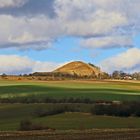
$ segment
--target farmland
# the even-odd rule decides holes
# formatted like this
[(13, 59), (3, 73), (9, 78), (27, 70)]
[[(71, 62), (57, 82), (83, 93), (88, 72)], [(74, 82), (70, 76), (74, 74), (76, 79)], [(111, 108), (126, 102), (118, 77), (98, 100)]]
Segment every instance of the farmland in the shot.
[[(126, 135), (130, 135), (130, 139), (134, 136), (139, 139), (140, 118), (135, 116), (123, 117), (116, 116), (98, 115), (92, 114), (91, 110), (94, 106), (94, 102), (90, 103), (83, 99), (90, 99), (91, 101), (113, 101), (132, 102), (140, 100), (140, 82), (132, 81), (26, 81), (0, 80), (0, 101), (8, 101), (6, 102), (1, 102), (0, 107), (0, 137), (7, 140), (20, 139), (33, 139), (37, 138), (41, 140), (45, 139), (46, 137), (55, 140), (57, 135), (57, 139), (64, 139), (69, 138), (74, 139), (101, 139), (101, 136), (111, 140), (111, 138), (121, 138), (125, 131), (121, 132), (121, 130), (128, 129), (135, 131), (134, 133), (125, 130)], [(20, 128), (20, 123), (24, 120), (30, 120), (34, 124), (42, 126), (46, 126), (53, 130), (51, 132), (45, 131), (39, 131), (40, 135), (36, 136), (36, 134), (30, 135), (27, 131), (24, 136), (24, 132), (17, 132)], [(53, 111), (51, 110), (59, 111), (56, 113), (48, 114), (49, 112), (44, 111)], [(63, 109), (63, 106), (66, 110), (61, 112), (59, 109)], [(106, 130), (110, 130), (107, 132), (102, 132)], [(9, 137), (4, 134), (8, 133)], [(61, 100), (61, 103), (56, 101)], [(53, 100), (46, 100), (48, 99), (55, 99)], [(101, 131), (97, 131), (98, 128)], [(31, 133), (35, 133), (32, 130)], [(106, 135), (101, 135), (101, 133), (104, 134)], [(114, 133), (118, 131), (118, 133)], [(85, 135), (82, 134), (85, 133)]]
[(138, 140), (140, 139), (140, 135), (139, 131), (140, 131), (139, 129), (130, 130), (132, 129), (105, 129), (103, 130), (99, 129), (94, 129), (90, 130), (73, 130), (63, 131), (49, 132), (45, 131), (27, 132), (1, 132), (0, 134), (0, 138), (3, 140), (38, 140), (73, 140), (108, 140)]
[(55, 106), (55, 107), (60, 105), (57, 104), (2, 104), (0, 107), (0, 130), (3, 131), (11, 130), (14, 131), (18, 130), (19, 128), (20, 123), (22, 120), (29, 119), (34, 123), (49, 126), (47, 127), (53, 128), (57, 130), (72, 130), (70, 129), (78, 130), (98, 128), (102, 129), (107, 128), (140, 128), (140, 118), (136, 117), (126, 117), (128, 118), (120, 117), (102, 116), (98, 116), (90, 114), (91, 113), (86, 113), (90, 107), (92, 105), (82, 104), (78, 104), (74, 105), (68, 104), (71, 106), (77, 108), (75, 107), (81, 108), (81, 112), (67, 112), (59, 114), (54, 115), (50, 115), (39, 117), (34, 114), (36, 110), (44, 108), (45, 109), (49, 109)]
[(140, 82), (135, 82), (113, 81), (63, 81), (58, 81), (40, 82), (18, 81), (0, 81), (0, 98), (13, 98), (17, 97), (22, 98), (28, 97), (38, 99), (53, 98), (57, 99), (76, 98), (88, 98), (92, 100), (107, 100), (111, 101), (115, 100), (124, 101), (124, 100), (129, 101), (139, 101), (140, 99)]

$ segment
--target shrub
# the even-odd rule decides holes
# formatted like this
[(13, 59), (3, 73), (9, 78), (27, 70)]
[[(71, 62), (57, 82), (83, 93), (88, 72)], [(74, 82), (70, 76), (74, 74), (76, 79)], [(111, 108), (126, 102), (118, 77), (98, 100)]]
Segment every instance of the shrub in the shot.
[(124, 102), (120, 104), (96, 104), (91, 110), (91, 112), (92, 114), (101, 115), (117, 116), (124, 117), (135, 116), (140, 117), (140, 107), (139, 109), (140, 103), (136, 102)]
[(28, 131), (32, 129), (32, 122), (29, 120), (24, 120), (20, 122), (20, 130), (23, 131)]
[(24, 120), (20, 122), (20, 126), (19, 130), (22, 131), (26, 131), (39, 130), (46, 130), (51, 129), (49, 127), (39, 124), (32, 123), (30, 120)]

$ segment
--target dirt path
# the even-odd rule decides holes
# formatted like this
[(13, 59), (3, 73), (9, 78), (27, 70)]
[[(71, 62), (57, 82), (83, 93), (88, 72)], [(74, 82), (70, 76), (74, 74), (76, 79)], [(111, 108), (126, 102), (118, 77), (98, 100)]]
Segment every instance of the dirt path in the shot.
[(75, 131), (60, 131), (56, 132), (50, 131), (51, 132), (43, 131), (25, 132), (1, 132), (0, 135), (0, 140), (140, 140), (140, 130), (136, 129), (113, 129), (115, 130), (110, 129), (108, 130), (93, 130)]

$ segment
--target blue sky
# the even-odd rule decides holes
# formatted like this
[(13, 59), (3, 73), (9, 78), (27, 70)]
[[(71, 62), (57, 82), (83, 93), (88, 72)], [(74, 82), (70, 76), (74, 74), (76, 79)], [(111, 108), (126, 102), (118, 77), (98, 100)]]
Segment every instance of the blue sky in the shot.
[(29, 73), (37, 71), (51, 71), (60, 66), (68, 62), (78, 60), (93, 63), (101, 67), (102, 71), (111, 72), (115, 70), (123, 70), (129, 72), (140, 72), (140, 15), (139, 17), (140, 0), (129, 1), (131, 0), (99, 0), (101, 1), (93, 0), (47, 0), (0, 0), (0, 21), (1, 19), (0, 28), (0, 73), (16, 74), (23, 73)]
[[(73, 61), (78, 60), (87, 62), (91, 62), (98, 65), (99, 62), (107, 58), (108, 57), (113, 56), (126, 50), (125, 48), (114, 48), (106, 50), (97, 49), (91, 50), (93, 49), (86, 49), (79, 46), (79, 39), (71, 37), (64, 37), (53, 43), (51, 48), (43, 50), (38, 50), (40, 51), (34, 50), (25, 50), (9, 49), (2, 49), (0, 52), (0, 54), (13, 55), (13, 54), (21, 56), (27, 56), (33, 59), (34, 60), (42, 61), (59, 62), (57, 63)], [(139, 37), (138, 37), (134, 39), (135, 45), (138, 46), (140, 45)]]

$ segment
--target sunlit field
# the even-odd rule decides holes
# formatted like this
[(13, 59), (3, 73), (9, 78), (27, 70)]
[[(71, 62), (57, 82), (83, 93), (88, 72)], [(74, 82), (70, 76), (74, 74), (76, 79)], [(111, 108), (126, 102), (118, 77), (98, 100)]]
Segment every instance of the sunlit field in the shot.
[(117, 100), (122, 101), (124, 100), (129, 101), (127, 100), (135, 101), (135, 100), (139, 101), (140, 99), (140, 82), (132, 81), (128, 82), (122, 81), (75, 81), (66, 81), (42, 82), (38, 82), (12, 81), (0, 81), (0, 98), (4, 98), (25, 97), (35, 98), (39, 99), (52, 98), (58, 99), (69, 98), (88, 98), (92, 100), (105, 100), (112, 101)]

